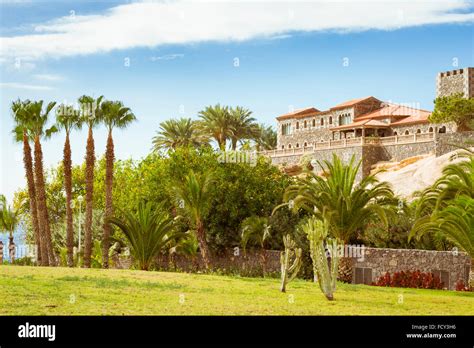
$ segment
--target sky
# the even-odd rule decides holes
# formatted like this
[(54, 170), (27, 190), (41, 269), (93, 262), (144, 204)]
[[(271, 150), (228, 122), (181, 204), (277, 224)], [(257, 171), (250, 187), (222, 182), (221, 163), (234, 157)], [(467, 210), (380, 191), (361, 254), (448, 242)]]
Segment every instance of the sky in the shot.
[[(10, 105), (17, 98), (74, 103), (80, 95), (104, 96), (108, 100), (119, 100), (132, 109), (138, 120), (124, 131), (115, 130), (116, 157), (120, 159), (140, 159), (149, 153), (152, 139), (159, 127), (159, 123), (169, 118), (186, 117), (197, 118), (198, 112), (206, 106), (218, 103), (249, 108), (260, 123), (276, 126), (275, 117), (294, 109), (312, 106), (323, 110), (347, 100), (372, 95), (382, 100), (408, 104), (432, 111), (437, 73), (474, 65), (474, 2), (462, 0), (360, 1), (192, 1), (56, 1), (0, 0), (0, 190), (10, 201), (15, 191), (25, 185), (21, 145), (14, 143), (11, 133), (13, 127)], [(61, 162), (64, 135), (59, 133), (43, 144), (44, 160), (47, 169)], [(72, 134), (73, 163), (78, 164), (84, 160), (86, 130)], [(95, 132), (97, 156), (102, 156), (105, 151), (106, 131), (99, 127)]]

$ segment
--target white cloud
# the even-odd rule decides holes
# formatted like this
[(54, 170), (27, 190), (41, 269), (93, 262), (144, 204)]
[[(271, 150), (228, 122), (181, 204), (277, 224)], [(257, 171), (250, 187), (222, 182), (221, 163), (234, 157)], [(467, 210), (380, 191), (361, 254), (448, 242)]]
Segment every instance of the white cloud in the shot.
[(167, 55), (159, 56), (155, 56), (150, 58), (151, 61), (170, 60), (173, 60), (179, 58), (183, 58), (184, 56), (184, 54), (169, 54)]
[(63, 79), (63, 77), (59, 75), (51, 74), (34, 74), (33, 77), (40, 80), (51, 81), (59, 81)]
[(113, 7), (101, 14), (66, 16), (36, 26), (32, 34), (0, 38), (0, 57), (11, 59), (18, 57), (31, 60), (47, 57), (59, 58), (68, 56), (83, 55), (140, 47), (154, 47), (166, 44), (184, 44), (211, 41), (239, 41), (257, 38), (268, 38), (300, 32), (335, 30), (341, 32), (350, 32), (374, 29), (385, 30), (394, 30), (398, 28), (432, 24), (473, 22), (472, 3), (468, 0), (400, 0), (396, 1), (356, 0), (332, 1), (324, 0), (287, 2), (259, 0), (246, 2), (224, 1), (198, 1), (179, 0), (174, 2), (142, 2), (126, 4)]
[(44, 91), (53, 90), (53, 88), (48, 86), (39, 85), (35, 85), (25, 84), (13, 82), (8, 82), (4, 83), (0, 83), (0, 88), (12, 88), (16, 89), (33, 90)]

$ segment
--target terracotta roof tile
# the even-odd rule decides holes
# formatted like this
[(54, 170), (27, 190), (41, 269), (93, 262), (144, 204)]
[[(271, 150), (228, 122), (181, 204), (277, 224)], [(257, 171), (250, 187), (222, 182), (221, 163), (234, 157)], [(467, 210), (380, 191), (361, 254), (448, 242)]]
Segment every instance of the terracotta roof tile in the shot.
[(276, 118), (278, 120), (282, 120), (292, 118), (304, 117), (319, 113), (320, 111), (317, 109), (313, 107), (307, 107), (309, 108), (299, 109), (294, 111), (286, 114), (281, 115)]

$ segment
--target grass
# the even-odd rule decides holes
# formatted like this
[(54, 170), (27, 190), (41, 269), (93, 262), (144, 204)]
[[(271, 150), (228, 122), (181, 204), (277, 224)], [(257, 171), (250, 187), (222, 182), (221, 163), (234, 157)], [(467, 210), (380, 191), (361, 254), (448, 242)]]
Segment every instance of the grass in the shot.
[(316, 284), (307, 281), (297, 280), (290, 283), (286, 294), (279, 292), (279, 279), (245, 278), (213, 275), (122, 270), (77, 269), (17, 266), (0, 266), (0, 315), (474, 315), (474, 293), (433, 290), (372, 287), (361, 285), (339, 284), (333, 302), (327, 301)]

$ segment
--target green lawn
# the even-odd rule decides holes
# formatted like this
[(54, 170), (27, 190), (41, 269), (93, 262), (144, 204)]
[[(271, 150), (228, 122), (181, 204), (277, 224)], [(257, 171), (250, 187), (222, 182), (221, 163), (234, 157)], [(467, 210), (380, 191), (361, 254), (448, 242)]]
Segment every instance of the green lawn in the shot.
[(336, 300), (332, 302), (327, 301), (315, 283), (299, 280), (290, 283), (286, 294), (279, 292), (279, 279), (247, 278), (196, 274), (115, 270), (52, 268), (17, 266), (0, 266), (0, 315), (226, 315), (446, 315), (474, 315), (474, 293), (467, 293), (448, 291), (374, 287), (359, 285), (339, 284), (335, 296)]

